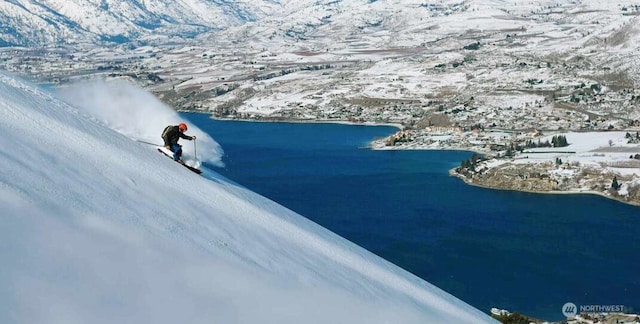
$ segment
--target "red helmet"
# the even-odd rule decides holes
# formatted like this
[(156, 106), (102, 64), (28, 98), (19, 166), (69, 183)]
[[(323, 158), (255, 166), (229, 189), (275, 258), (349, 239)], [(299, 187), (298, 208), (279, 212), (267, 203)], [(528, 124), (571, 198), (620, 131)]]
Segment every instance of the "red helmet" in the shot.
[(180, 123), (179, 125), (179, 129), (182, 131), (187, 131), (187, 125), (184, 123)]

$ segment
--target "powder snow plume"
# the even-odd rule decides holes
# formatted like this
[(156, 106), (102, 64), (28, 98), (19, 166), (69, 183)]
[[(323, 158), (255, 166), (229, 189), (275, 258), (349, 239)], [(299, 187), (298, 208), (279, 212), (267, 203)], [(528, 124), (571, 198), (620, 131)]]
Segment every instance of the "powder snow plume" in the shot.
[(59, 90), (62, 97), (82, 111), (93, 117), (112, 129), (117, 131), (135, 140), (160, 145), (164, 144), (160, 135), (167, 125), (176, 125), (181, 122), (185, 122), (188, 126), (187, 135), (195, 135), (197, 139), (197, 162), (194, 156), (194, 143), (187, 140), (180, 140), (180, 144), (183, 145), (183, 159), (193, 165), (198, 166), (200, 161), (207, 162), (217, 166), (223, 166), (221, 159), (224, 151), (216, 141), (158, 99), (151, 93), (123, 80), (115, 80), (107, 81), (97, 80), (86, 83), (73, 85)]

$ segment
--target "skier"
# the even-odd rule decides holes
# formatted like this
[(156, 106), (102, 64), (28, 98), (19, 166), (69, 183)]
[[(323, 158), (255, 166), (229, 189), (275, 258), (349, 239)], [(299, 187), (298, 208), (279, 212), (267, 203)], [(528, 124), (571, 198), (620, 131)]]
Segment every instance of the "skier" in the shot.
[(165, 128), (162, 134), (162, 137), (164, 141), (165, 148), (169, 150), (174, 153), (173, 157), (176, 162), (183, 163), (181, 159), (182, 151), (182, 146), (178, 144), (178, 140), (181, 138), (189, 140), (195, 140), (197, 136), (189, 136), (184, 134), (185, 131), (187, 131), (187, 126), (185, 123), (181, 123), (178, 125), (170, 125)]

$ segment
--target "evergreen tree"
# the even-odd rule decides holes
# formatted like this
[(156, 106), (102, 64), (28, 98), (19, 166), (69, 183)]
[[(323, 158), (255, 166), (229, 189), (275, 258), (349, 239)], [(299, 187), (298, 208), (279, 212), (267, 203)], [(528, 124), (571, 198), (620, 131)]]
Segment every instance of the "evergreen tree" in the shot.
[(558, 136), (558, 147), (565, 147), (569, 145), (567, 141), (566, 136), (562, 135)]
[(620, 187), (619, 182), (618, 184), (617, 178), (618, 177), (614, 176), (611, 186), (611, 188), (617, 191)]

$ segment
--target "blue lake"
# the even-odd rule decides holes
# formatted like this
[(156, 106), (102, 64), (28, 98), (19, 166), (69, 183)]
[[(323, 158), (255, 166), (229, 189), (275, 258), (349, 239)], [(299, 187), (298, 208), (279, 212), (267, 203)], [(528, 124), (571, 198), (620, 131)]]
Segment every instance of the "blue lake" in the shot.
[(208, 167), (245, 186), (289, 208), (486, 312), (493, 306), (548, 320), (563, 320), (561, 308), (567, 301), (582, 305), (626, 305), (626, 312), (640, 312), (640, 245), (637, 240), (640, 233), (640, 208), (592, 195), (549, 195), (484, 189), (467, 185), (457, 178), (448, 175), (448, 171), (473, 154), (462, 151), (376, 151), (365, 148), (372, 139), (394, 133), (396, 128), (329, 124), (261, 123), (210, 120), (207, 115), (183, 115), (218, 141), (225, 151), (225, 168)]

